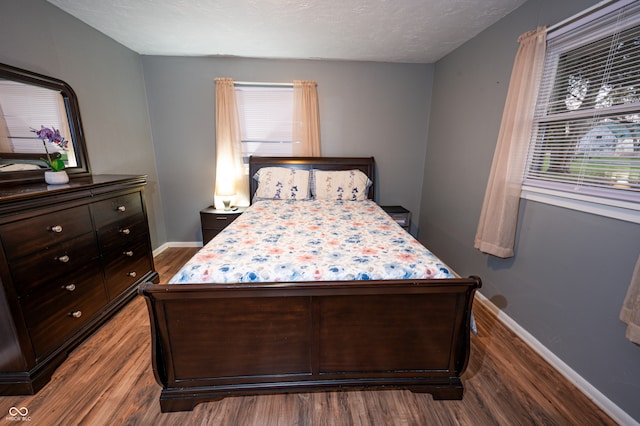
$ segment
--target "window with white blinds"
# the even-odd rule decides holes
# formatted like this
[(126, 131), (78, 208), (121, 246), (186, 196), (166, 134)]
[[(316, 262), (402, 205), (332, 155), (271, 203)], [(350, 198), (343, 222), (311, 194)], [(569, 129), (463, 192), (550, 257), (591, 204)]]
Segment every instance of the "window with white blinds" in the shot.
[(583, 18), (583, 22), (548, 35), (545, 65), (536, 110), (524, 181), (525, 190), (539, 188), (552, 191), (555, 196), (577, 199), (585, 195), (585, 200), (614, 205), (640, 202), (640, 2), (635, 1), (621, 7), (617, 4), (598, 11), (597, 16)]
[[(66, 113), (60, 111), (60, 93), (51, 89), (5, 80), (0, 80), (0, 101), (3, 118), (8, 130), (10, 143), (14, 152), (29, 153), (45, 153), (43, 143), (31, 129), (39, 130), (42, 125), (63, 131), (62, 118), (66, 119)], [(58, 148), (52, 145), (47, 148), (52, 152)], [(63, 134), (68, 141), (70, 136)]]
[(292, 148), (293, 89), (292, 85), (246, 84), (236, 83), (235, 87), (241, 133), (243, 157), (247, 162), (249, 156), (292, 156)]

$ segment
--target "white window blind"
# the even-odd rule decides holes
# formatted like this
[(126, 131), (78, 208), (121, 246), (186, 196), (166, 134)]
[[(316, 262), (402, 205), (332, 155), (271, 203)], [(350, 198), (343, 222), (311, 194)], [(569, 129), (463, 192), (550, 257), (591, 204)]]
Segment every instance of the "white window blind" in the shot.
[(569, 29), (563, 29), (560, 34), (549, 34), (545, 64), (535, 115), (524, 185), (551, 190), (570, 199), (580, 194), (597, 199), (599, 203), (617, 205), (616, 200), (640, 202), (640, 1), (620, 7), (611, 7), (604, 14), (601, 10), (597, 16)]
[(292, 156), (293, 85), (284, 85), (254, 84), (248, 85), (236, 83), (235, 87), (240, 125), (243, 154), (245, 159), (252, 155), (263, 156)]
[[(61, 125), (61, 113), (59, 109), (59, 92), (44, 88), (10, 81), (2, 80), (0, 84), (0, 100), (3, 114), (8, 130), (10, 142), (15, 152), (30, 153), (45, 153), (43, 143), (31, 129), (39, 130), (42, 125), (55, 128), (63, 131), (64, 126)], [(51, 153), (58, 148), (50, 144), (47, 148)], [(68, 140), (70, 136), (62, 134)]]

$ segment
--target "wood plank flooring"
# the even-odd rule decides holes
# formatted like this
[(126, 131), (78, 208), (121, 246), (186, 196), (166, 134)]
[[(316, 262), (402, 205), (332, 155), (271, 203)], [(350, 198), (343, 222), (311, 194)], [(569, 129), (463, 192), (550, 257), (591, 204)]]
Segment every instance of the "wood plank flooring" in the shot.
[[(463, 377), (465, 392), (463, 401), (433, 401), (429, 394), (414, 394), (408, 391), (361, 391), (271, 395), (227, 398), (220, 401), (200, 404), (191, 412), (161, 413), (158, 401), (161, 388), (155, 381), (150, 364), (150, 338), (148, 314), (143, 299), (138, 296), (73, 352), (55, 373), (51, 382), (36, 395), (0, 397), (0, 426), (25, 424), (8, 419), (10, 407), (27, 407), (31, 425), (299, 425), (603, 425), (615, 425), (612, 420), (499, 322), (492, 313), (477, 302), (474, 308), (480, 336), (472, 336), (472, 351), (469, 366)], [(156, 267), (164, 283), (197, 249), (172, 247), (156, 257)]]

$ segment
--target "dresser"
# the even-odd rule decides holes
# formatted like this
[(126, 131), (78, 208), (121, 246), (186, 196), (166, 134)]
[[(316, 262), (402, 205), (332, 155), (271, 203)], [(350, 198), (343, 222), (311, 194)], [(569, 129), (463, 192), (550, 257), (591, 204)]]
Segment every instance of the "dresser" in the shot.
[(149, 281), (158, 282), (158, 275), (154, 269), (144, 197), (145, 176), (94, 175), (73, 180), (67, 185), (26, 184), (0, 188), (0, 278), (2, 285), (0, 296), (0, 395), (33, 394), (46, 384), (54, 371), (73, 349), (136, 295), (138, 283)]

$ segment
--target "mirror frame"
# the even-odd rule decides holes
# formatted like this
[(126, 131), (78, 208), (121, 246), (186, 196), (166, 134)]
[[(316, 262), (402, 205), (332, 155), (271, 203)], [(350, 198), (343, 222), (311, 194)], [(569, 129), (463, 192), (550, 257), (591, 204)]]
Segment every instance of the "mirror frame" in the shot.
[[(70, 136), (70, 142), (73, 143), (77, 159), (77, 166), (65, 168), (70, 179), (91, 175), (87, 154), (86, 146), (77, 97), (72, 88), (64, 81), (9, 65), (0, 63), (0, 79), (5, 79), (42, 87), (60, 92), (63, 98), (69, 122)], [(0, 173), (0, 185), (34, 182), (44, 182), (44, 170), (7, 172)], [(0, 153), (0, 157), (16, 159), (38, 159), (43, 155), (39, 154), (11, 153)]]

